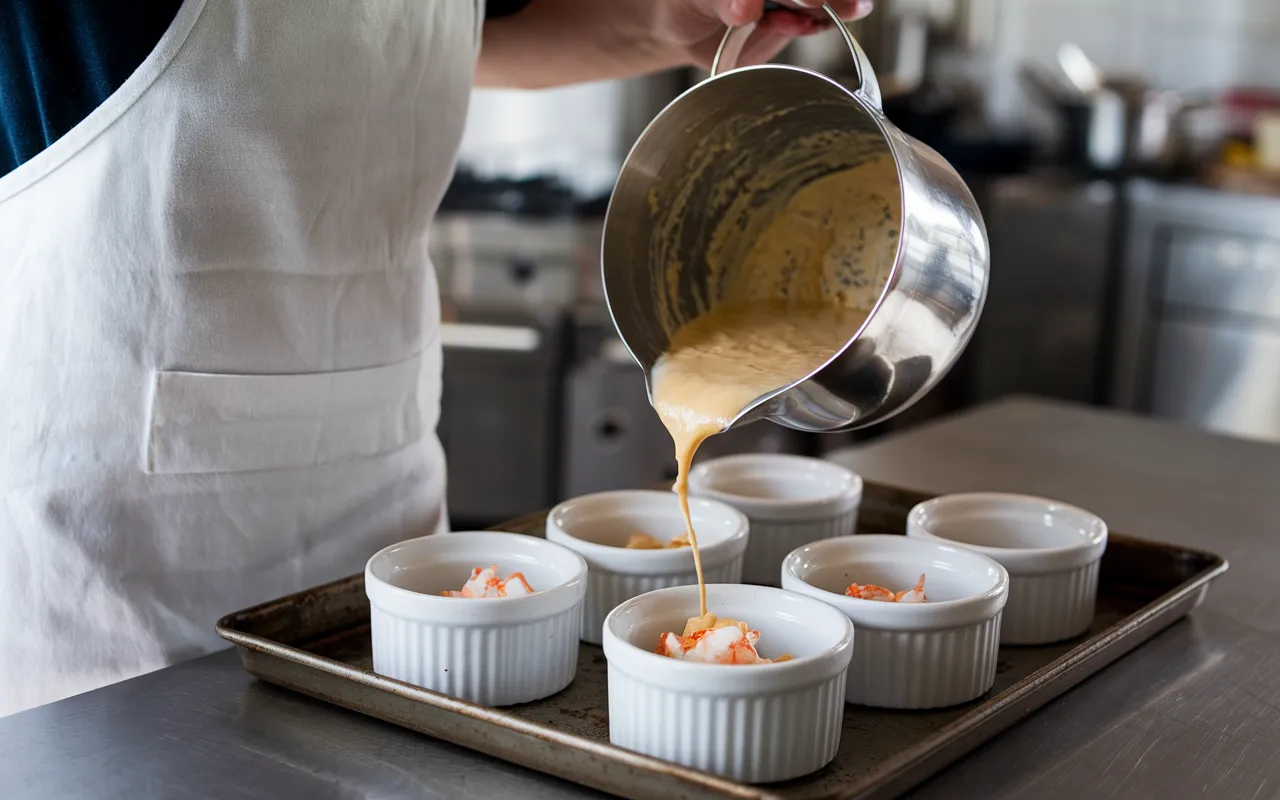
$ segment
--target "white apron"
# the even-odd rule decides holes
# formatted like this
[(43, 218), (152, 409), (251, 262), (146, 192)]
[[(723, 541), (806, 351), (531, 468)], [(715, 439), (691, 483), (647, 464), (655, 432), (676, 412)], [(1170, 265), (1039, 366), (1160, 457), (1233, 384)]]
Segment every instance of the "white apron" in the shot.
[(476, 0), (187, 0), (157, 48), (119, 90), (71, 132), (0, 181), (0, 686), (0, 716), (208, 652), (220, 645), (211, 626), (224, 613), (357, 571), (376, 549), (445, 526), (443, 457), (435, 432), (440, 390), (437, 286), (426, 253), (424, 233), (451, 174), (465, 116), (483, 14)]

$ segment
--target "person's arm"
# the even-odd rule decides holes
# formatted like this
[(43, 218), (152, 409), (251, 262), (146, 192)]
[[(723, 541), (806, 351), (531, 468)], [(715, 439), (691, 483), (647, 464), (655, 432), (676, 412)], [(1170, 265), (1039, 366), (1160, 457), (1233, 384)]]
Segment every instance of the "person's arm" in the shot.
[[(764, 11), (765, 0), (532, 0), (520, 12), (485, 22), (476, 85), (491, 87), (543, 88), (580, 82), (626, 77), (684, 65), (708, 67), (727, 25), (739, 26), (760, 20), (741, 56), (741, 63), (763, 63), (782, 49), (791, 39), (826, 29), (829, 19), (821, 10), (821, 0), (788, 0), (793, 10)], [(858, 19), (871, 11), (871, 0), (832, 0), (832, 6), (845, 19)]]

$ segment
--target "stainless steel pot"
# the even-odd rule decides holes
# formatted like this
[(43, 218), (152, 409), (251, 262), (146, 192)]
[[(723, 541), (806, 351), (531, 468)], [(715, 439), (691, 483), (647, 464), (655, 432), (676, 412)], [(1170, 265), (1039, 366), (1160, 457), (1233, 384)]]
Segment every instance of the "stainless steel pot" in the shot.
[(1188, 159), (1186, 139), (1186, 114), (1206, 105), (1207, 101), (1187, 99), (1175, 92), (1152, 90), (1136, 83), (1115, 81), (1107, 83), (1080, 102), (1062, 104), (1057, 107), (1064, 124), (1063, 156), (1069, 165), (1086, 167), (1099, 172), (1123, 171), (1156, 174), (1172, 172), (1183, 166)]
[(1193, 98), (1177, 92), (1151, 89), (1144, 80), (1106, 75), (1093, 64), (1078, 46), (1067, 42), (1059, 49), (1058, 59), (1061, 72), (1055, 74), (1034, 63), (1024, 64), (1020, 74), (1041, 99), (1058, 114), (1062, 127), (1061, 156), (1066, 164), (1102, 173), (1129, 172), (1157, 174), (1174, 172), (1187, 165), (1191, 155), (1187, 127), (1187, 115), (1212, 104), (1207, 97)]
[(605, 294), (619, 336), (651, 381), (651, 371), (678, 326), (717, 305), (721, 291), (708, 264), (708, 248), (739, 236), (738, 252), (745, 253), (763, 222), (758, 217), (813, 181), (842, 170), (865, 170), (869, 188), (893, 200), (889, 212), (860, 220), (865, 242), (897, 239), (890, 255), (850, 278), (860, 294), (855, 301), (870, 314), (854, 338), (833, 343), (840, 351), (827, 365), (796, 383), (762, 395), (734, 421), (735, 425), (763, 418), (803, 431), (832, 431), (859, 428), (887, 419), (912, 405), (940, 380), (964, 349), (978, 321), (987, 291), (989, 255), (985, 229), (975, 199), (952, 167), (933, 150), (901, 132), (884, 117), (877, 80), (864, 53), (828, 5), (855, 61), (857, 89), (849, 89), (814, 71), (776, 64), (721, 71), (743, 29), (727, 31), (710, 77), (669, 104), (644, 131), (627, 158), (611, 198), (604, 225), (602, 263)]

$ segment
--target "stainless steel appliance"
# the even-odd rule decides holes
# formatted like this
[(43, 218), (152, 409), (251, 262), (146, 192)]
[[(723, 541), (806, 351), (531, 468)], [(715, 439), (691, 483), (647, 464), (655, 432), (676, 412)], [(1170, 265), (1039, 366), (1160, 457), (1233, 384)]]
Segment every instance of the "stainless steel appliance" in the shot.
[(456, 526), (486, 525), (549, 505), (557, 496), (556, 470), (560, 440), (559, 422), (563, 374), (563, 349), (566, 345), (567, 317), (555, 311), (486, 310), (465, 306), (442, 326), (444, 379), (439, 432), (448, 466), (447, 494), (450, 516)]
[[(443, 315), (444, 375), (439, 432), (448, 463), (448, 502), (454, 527), (487, 525), (549, 505), (558, 498), (564, 382), (572, 339), (572, 311), (581, 263), (596, 263), (598, 247), (593, 245), (594, 230), (564, 216), (518, 215), (488, 212), (443, 213), (433, 226), (430, 249), (440, 277)], [(534, 200), (525, 186), (522, 204)], [(533, 207), (547, 208), (545, 197)]]
[(1193, 423), (1216, 431), (1261, 440), (1280, 441), (1280, 198), (1233, 195), (1202, 188), (1135, 181), (1127, 187), (1129, 215), (1114, 378), (1114, 402), (1121, 406)]
[(991, 243), (992, 279), (981, 323), (962, 361), (970, 402), (985, 402), (1008, 394), (1025, 393), (1089, 403), (1105, 400), (1107, 351), (1107, 311), (1112, 290), (1118, 192), (1114, 183), (1103, 181), (1080, 182), (1068, 176), (1047, 173), (992, 179), (984, 193), (984, 213)]
[(433, 226), (430, 248), (440, 282), (442, 297), (447, 305), (505, 309), (566, 310), (572, 306), (579, 290), (578, 277), (584, 261), (595, 257), (599, 247), (592, 247), (591, 234), (580, 221), (571, 217), (542, 218), (489, 212), (442, 215)]
[(646, 487), (675, 476), (672, 442), (648, 401), (643, 373), (618, 341), (606, 316), (586, 311), (574, 328), (574, 356), (566, 374), (562, 423), (564, 434), (561, 465), (562, 496), (570, 497), (603, 490)]

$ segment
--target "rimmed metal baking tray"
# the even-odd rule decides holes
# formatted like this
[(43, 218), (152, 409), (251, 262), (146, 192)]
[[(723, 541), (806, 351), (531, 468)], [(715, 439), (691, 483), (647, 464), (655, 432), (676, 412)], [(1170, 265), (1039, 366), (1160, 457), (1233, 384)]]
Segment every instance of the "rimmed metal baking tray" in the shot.
[[(1049, 647), (1001, 647), (995, 687), (973, 703), (936, 711), (891, 711), (846, 705), (840, 751), (832, 764), (813, 775), (779, 784), (745, 785), (612, 746), (608, 739), (606, 664), (600, 647), (581, 644), (577, 676), (569, 688), (551, 698), (499, 710), (471, 704), (375, 674), (372, 670), (368, 604), (360, 574), (228, 615), (217, 624), (218, 634), (237, 645), (244, 667), (259, 679), (502, 759), (617, 795), (633, 799), (718, 798), (844, 800), (893, 797), (909, 789), (1188, 614), (1203, 600), (1212, 580), (1227, 570), (1226, 560), (1213, 554), (1112, 533), (1101, 567), (1097, 613), (1087, 634)], [(930, 496), (867, 482), (858, 531), (903, 533), (908, 509)], [(545, 515), (538, 514), (498, 526), (503, 530), (542, 536)]]

